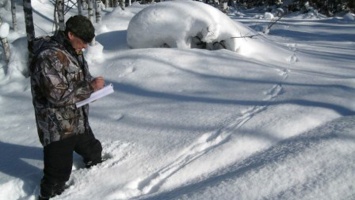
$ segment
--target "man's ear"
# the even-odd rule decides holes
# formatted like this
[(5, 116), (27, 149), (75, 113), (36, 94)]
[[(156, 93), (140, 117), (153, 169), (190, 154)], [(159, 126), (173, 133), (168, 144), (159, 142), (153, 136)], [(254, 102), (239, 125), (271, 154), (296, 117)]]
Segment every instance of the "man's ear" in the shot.
[(68, 31), (68, 37), (71, 41), (74, 37), (74, 34), (70, 31)]

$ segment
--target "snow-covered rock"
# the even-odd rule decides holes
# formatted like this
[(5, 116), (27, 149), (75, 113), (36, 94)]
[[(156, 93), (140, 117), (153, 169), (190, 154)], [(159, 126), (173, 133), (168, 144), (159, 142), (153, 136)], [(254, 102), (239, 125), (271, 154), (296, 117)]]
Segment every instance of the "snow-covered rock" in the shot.
[(214, 49), (218, 48), (215, 44), (220, 44), (225, 48), (233, 51), (237, 51), (244, 40), (243, 36), (249, 35), (253, 31), (240, 23), (234, 21), (219, 10), (205, 3), (194, 1), (169, 1), (150, 5), (139, 12), (131, 19), (127, 31), (127, 43), (132, 48), (145, 48), (160, 47), (183, 48), (191, 48), (198, 47), (201, 43), (205, 46), (201, 48)]

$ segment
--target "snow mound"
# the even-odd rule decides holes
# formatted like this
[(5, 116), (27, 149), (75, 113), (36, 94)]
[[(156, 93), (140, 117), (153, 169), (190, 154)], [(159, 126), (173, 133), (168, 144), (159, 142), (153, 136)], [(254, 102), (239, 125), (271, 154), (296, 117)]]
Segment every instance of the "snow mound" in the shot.
[(4, 23), (0, 25), (0, 38), (5, 38), (7, 37), (9, 33), (10, 27), (8, 23)]
[(344, 15), (344, 20), (349, 21), (354, 21), (355, 19), (355, 15), (351, 13), (348, 13)]
[(143, 48), (166, 47), (187, 49), (188, 48), (201, 48), (214, 49), (223, 48), (234, 51), (238, 50), (244, 41), (244, 37), (255, 33), (250, 29), (239, 23), (234, 21), (217, 9), (211, 6), (201, 2), (191, 1), (170, 1), (168, 2), (163, 2), (151, 5), (143, 9), (130, 20), (127, 32), (127, 43), (132, 48)]
[(274, 19), (274, 15), (273, 14), (269, 12), (265, 12), (264, 17), (265, 19), (269, 19), (270, 20)]

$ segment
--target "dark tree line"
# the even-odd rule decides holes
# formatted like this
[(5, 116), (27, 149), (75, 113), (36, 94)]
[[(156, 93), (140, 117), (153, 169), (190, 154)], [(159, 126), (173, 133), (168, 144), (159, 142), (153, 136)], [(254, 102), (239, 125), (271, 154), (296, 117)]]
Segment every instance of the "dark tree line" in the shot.
[(274, 6), (281, 7), (288, 12), (296, 12), (298, 11), (303, 12), (307, 12), (311, 9), (315, 10), (322, 14), (329, 16), (333, 16), (339, 13), (350, 12), (355, 12), (355, 0), (282, 0), (284, 1), (278, 0), (235, 0), (238, 5), (246, 6), (246, 8), (261, 7), (269, 7)]

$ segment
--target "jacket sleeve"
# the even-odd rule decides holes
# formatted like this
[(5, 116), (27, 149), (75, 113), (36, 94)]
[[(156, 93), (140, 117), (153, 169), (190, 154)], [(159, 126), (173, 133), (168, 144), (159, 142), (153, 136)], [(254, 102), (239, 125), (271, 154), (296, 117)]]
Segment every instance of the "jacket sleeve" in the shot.
[(55, 107), (67, 106), (72, 105), (81, 100), (88, 98), (93, 91), (94, 91), (89, 81), (85, 80), (83, 72), (79, 67), (74, 65), (68, 58), (64, 53), (58, 52), (54, 54), (49, 55), (43, 54), (39, 58), (37, 64), (39, 69), (37, 72), (37, 81), (40, 86), (41, 90), (43, 94), (50, 103)]

